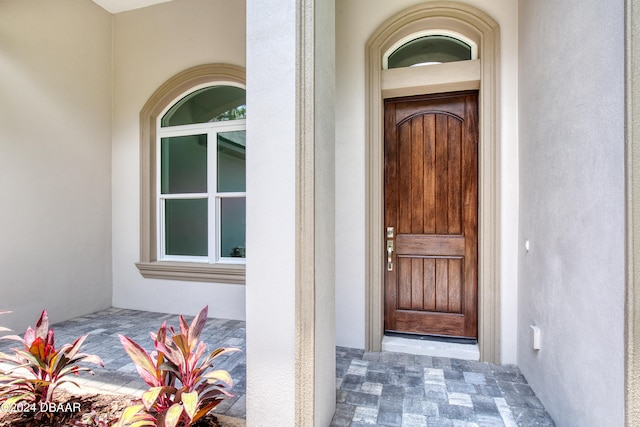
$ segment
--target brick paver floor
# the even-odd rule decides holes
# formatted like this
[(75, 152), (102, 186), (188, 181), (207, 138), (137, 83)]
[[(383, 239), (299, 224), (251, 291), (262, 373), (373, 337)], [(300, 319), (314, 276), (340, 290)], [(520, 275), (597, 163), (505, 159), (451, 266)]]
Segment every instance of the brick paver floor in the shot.
[(503, 366), (455, 359), (384, 352), (380, 353), (337, 347), (337, 407), (331, 427), (390, 426), (414, 427), (433, 426), (462, 427), (503, 426), (554, 426), (553, 422), (517, 367), (512, 365)]
[[(466, 427), (499, 426), (554, 426), (553, 422), (516, 366), (503, 366), (455, 359), (384, 352), (367, 352), (338, 346), (336, 350), (336, 364), (337, 408), (331, 427), (390, 426), (410, 427), (437, 426)], [(174, 315), (115, 308), (111, 308), (53, 325), (58, 345), (71, 341), (84, 334), (90, 334), (84, 346), (84, 352), (98, 354), (105, 361), (105, 369), (96, 368), (94, 376), (78, 379), (84, 389), (138, 395), (147, 388), (119, 342), (118, 334), (127, 335), (146, 349), (151, 351), (150, 331), (156, 332), (164, 320), (173, 327), (178, 327), (178, 316)], [(213, 412), (236, 418), (245, 418), (246, 399), (245, 322), (235, 320), (209, 319), (201, 336), (210, 349), (221, 347), (236, 347), (242, 351), (221, 356), (216, 367), (228, 370), (234, 380), (233, 397), (219, 404)], [(4, 351), (15, 342), (0, 341), (0, 350)]]

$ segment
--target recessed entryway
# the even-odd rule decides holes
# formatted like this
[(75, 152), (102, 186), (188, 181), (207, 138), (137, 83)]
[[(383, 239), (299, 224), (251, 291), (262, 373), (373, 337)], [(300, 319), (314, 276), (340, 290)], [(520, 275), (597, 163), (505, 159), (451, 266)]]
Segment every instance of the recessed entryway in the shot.
[[(366, 52), (367, 74), (367, 95), (366, 194), (367, 216), (366, 220), (367, 256), (366, 262), (367, 322), (366, 349), (375, 351), (381, 349), (385, 329), (384, 286), (387, 263), (386, 233), (384, 215), (384, 100), (399, 97), (471, 90), (478, 90), (478, 254), (477, 335), (481, 361), (500, 362), (500, 191), (500, 170), (498, 161), (500, 157), (498, 77), (499, 61), (499, 28), (495, 20), (477, 8), (459, 3), (429, 2), (408, 9), (392, 17), (382, 24), (367, 42)], [(417, 67), (383, 69), (383, 57), (399, 43), (433, 30), (443, 31), (450, 35), (458, 35), (477, 45), (477, 59)]]

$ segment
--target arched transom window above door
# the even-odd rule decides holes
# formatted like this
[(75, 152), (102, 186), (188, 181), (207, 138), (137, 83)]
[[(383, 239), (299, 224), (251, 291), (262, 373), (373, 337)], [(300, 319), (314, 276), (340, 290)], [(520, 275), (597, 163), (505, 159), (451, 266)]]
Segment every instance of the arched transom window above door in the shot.
[(429, 30), (409, 35), (396, 42), (383, 56), (383, 69), (388, 69), (438, 64), (477, 59), (478, 55), (477, 44), (469, 38), (455, 32), (444, 30)]
[(408, 31), (398, 35), (386, 43), (381, 53), (381, 82), (382, 94), (384, 98), (462, 90), (478, 90), (480, 81), (480, 62), (477, 35), (469, 31), (467, 35), (452, 29), (431, 29)]

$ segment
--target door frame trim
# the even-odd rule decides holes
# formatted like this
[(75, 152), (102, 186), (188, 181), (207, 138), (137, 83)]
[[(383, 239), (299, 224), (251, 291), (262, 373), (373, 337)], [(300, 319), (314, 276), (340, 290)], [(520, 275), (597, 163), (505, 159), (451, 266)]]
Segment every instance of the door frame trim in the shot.
[[(398, 40), (425, 29), (451, 30), (470, 38), (478, 44), (480, 66), (478, 107), (479, 111), (478, 252), (478, 340), (481, 361), (500, 363), (500, 191), (499, 78), (499, 27), (495, 20), (477, 8), (462, 3), (439, 1), (416, 6), (405, 10), (385, 21), (367, 41), (365, 55), (366, 83), (366, 221), (365, 246), (367, 250), (365, 271), (366, 295), (366, 350), (380, 352), (384, 329), (384, 147), (383, 116), (384, 112), (382, 82), (382, 69), (382, 56)], [(422, 86), (419, 93), (436, 93), (445, 91), (443, 87), (437, 83)], [(450, 81), (446, 91), (451, 91)], [(469, 87), (461, 86), (459, 91)]]

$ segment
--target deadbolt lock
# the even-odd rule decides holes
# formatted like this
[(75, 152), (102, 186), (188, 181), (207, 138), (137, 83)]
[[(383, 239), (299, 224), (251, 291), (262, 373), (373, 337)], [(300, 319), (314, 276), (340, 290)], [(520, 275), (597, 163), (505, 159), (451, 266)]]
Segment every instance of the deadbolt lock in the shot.
[(387, 227), (386, 232), (387, 233), (386, 236), (389, 240), (390, 239), (394, 238), (394, 227)]

